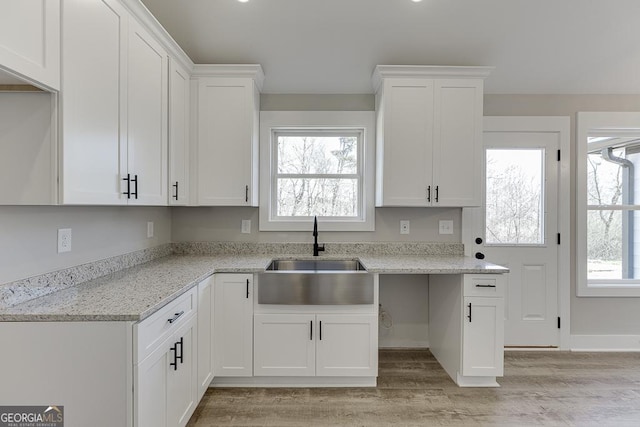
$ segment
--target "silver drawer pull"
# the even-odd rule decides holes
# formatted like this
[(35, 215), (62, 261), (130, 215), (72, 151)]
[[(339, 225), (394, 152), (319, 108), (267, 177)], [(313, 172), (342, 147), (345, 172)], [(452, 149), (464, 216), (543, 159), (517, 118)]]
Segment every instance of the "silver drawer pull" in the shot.
[(170, 324), (174, 322), (180, 317), (184, 314), (184, 310), (178, 313), (175, 313), (173, 318), (167, 320)]
[(487, 284), (488, 285), (481, 284), (477, 284), (474, 286), (482, 288), (495, 288), (496, 286), (497, 285), (493, 285)]

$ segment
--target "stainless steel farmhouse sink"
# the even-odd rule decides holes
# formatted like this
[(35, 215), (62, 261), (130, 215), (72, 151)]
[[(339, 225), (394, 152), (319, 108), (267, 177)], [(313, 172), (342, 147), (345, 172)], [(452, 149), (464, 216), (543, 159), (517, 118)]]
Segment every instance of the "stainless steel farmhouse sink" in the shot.
[(312, 305), (331, 305), (374, 304), (374, 279), (373, 274), (367, 272), (360, 262), (354, 259), (344, 260), (318, 259), (310, 260), (273, 260), (258, 277), (258, 304)]
[(312, 260), (273, 260), (266, 268), (267, 271), (366, 271), (364, 267), (359, 260), (344, 260), (322, 259), (314, 259)]

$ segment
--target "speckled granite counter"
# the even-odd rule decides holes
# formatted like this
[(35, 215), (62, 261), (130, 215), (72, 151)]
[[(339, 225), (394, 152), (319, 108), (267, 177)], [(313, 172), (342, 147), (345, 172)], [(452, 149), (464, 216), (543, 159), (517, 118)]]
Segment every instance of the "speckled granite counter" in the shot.
[(186, 292), (207, 276), (215, 272), (254, 272), (263, 270), (272, 257), (264, 256), (186, 256), (172, 255), (114, 273), (7, 308), (0, 309), (0, 321), (138, 321), (147, 317), (180, 295)]
[[(202, 279), (213, 273), (232, 273), (236, 272), (253, 273), (263, 271), (271, 259), (302, 258), (314, 258), (306, 255), (235, 254), (231, 255), (172, 255), (114, 273), (10, 307), (0, 309), (0, 321), (138, 321), (147, 317), (194, 286)], [(321, 258), (359, 258), (369, 272), (384, 274), (448, 274), (507, 273), (507, 269), (490, 263), (459, 255), (442, 256), (422, 255), (389, 255), (367, 254), (360, 256), (352, 253), (348, 255), (331, 254)]]
[(384, 256), (366, 255), (359, 258), (367, 270), (372, 273), (389, 274), (498, 274), (509, 272), (507, 268), (469, 257), (459, 256), (430, 256), (402, 255)]

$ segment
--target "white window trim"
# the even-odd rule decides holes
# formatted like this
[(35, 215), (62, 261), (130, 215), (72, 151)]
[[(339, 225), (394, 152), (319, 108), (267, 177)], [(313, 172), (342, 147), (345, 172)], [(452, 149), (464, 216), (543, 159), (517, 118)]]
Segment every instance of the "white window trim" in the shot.
[(628, 112), (586, 112), (577, 114), (577, 164), (576, 171), (577, 175), (576, 186), (576, 266), (577, 270), (576, 275), (577, 282), (576, 293), (578, 297), (640, 297), (640, 282), (636, 280), (623, 281), (617, 280), (606, 281), (600, 280), (587, 280), (587, 180), (587, 173), (586, 160), (588, 151), (586, 142), (589, 134), (605, 131), (613, 134), (633, 132), (640, 135), (640, 113)]
[(299, 128), (317, 129), (322, 128), (346, 128), (363, 130), (363, 141), (361, 164), (362, 170), (362, 214), (360, 219), (332, 219), (322, 218), (320, 227), (324, 231), (375, 231), (375, 197), (374, 173), (375, 157), (375, 112), (371, 111), (262, 111), (260, 115), (260, 190), (259, 227), (260, 231), (310, 231), (312, 227), (312, 218), (303, 218), (299, 220), (276, 220), (271, 217), (271, 205), (274, 199), (272, 192), (273, 184), (272, 177), (273, 158), (272, 141), (274, 129)]

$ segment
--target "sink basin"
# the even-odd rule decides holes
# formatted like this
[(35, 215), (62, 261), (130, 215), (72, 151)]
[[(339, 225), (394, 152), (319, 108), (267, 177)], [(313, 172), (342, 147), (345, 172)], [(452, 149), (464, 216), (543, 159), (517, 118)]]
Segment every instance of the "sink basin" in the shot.
[(266, 268), (267, 271), (366, 271), (362, 264), (357, 260), (339, 260), (324, 259), (320, 260), (273, 260)]
[(299, 305), (345, 305), (374, 304), (374, 276), (366, 270), (358, 260), (351, 259), (347, 260), (314, 259), (310, 260), (273, 260), (267, 267), (264, 272), (258, 274), (258, 304)]

